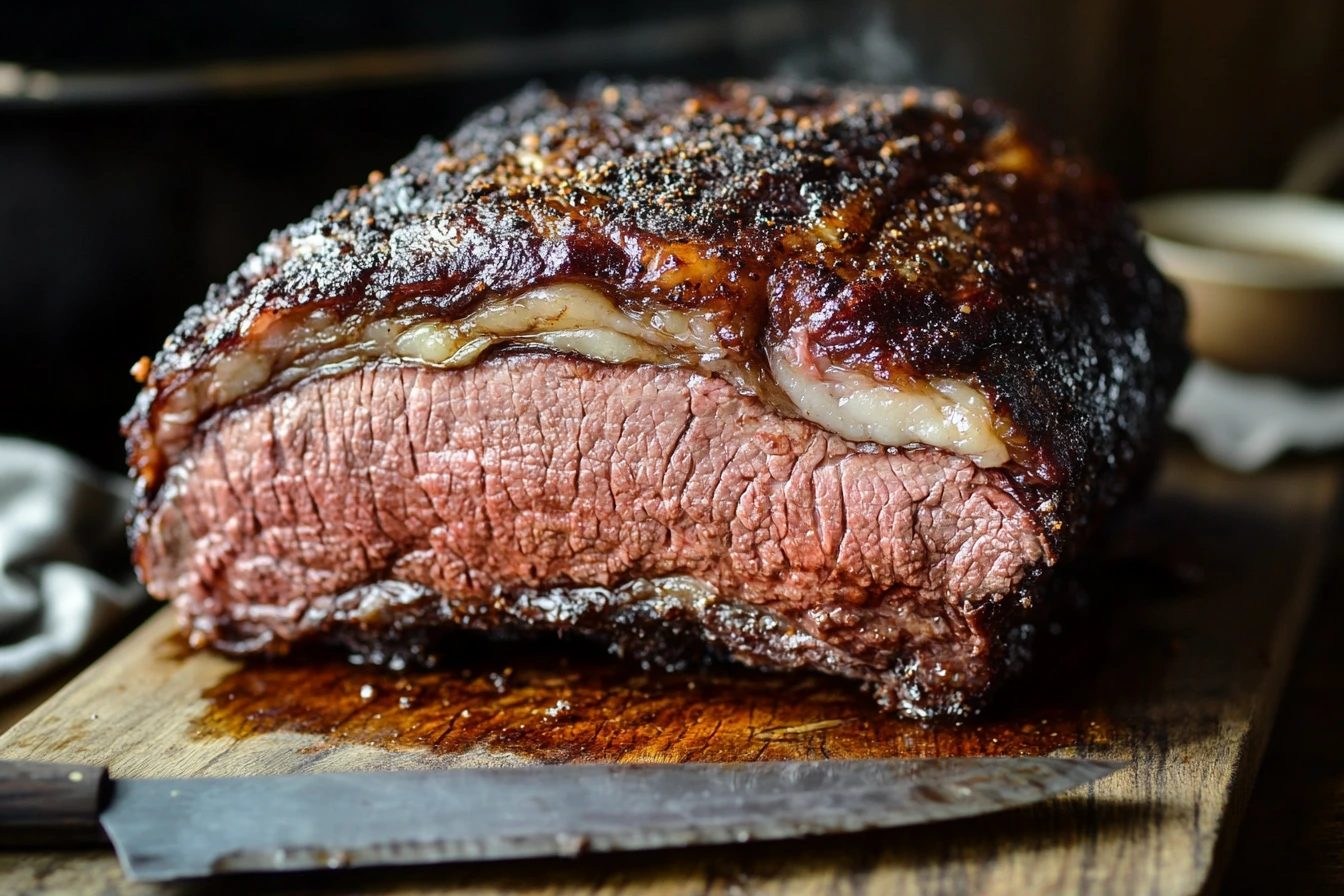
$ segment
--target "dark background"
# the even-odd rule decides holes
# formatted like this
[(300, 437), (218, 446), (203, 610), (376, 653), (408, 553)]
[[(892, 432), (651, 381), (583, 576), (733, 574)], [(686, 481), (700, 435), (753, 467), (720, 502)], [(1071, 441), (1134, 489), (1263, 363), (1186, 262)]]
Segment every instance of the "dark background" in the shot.
[[(305, 216), (315, 203), (397, 160), (424, 134), (444, 135), (467, 113), (537, 77), (562, 87), (593, 71), (641, 76), (799, 75), (942, 83), (1007, 100), (1098, 158), (1131, 197), (1189, 187), (1273, 187), (1304, 138), (1344, 115), (1344, 4), (1333, 0), (1021, 0), (1017, 2), (795, 2), (639, 4), (504, 0), (473, 4), (329, 1), (320, 3), (138, 4), (133, 8), (12, 3), (1, 15), (0, 92), (34, 92), (47, 98), (0, 97), (0, 408), (0, 430), (57, 442), (110, 470), (123, 462), (117, 420), (137, 391), (127, 369), (143, 354), (152, 354), (183, 312), (276, 227)], [(221, 81), (240, 68), (211, 69), (221, 62), (267, 67), (278, 61), (354, 53), (308, 82), (201, 86), (202, 71)]]

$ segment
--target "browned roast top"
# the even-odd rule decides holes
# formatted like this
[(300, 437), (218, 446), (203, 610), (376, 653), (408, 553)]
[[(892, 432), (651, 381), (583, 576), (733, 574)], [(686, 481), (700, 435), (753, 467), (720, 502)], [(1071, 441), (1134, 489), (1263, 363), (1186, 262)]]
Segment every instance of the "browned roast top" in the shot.
[(800, 329), (834, 363), (885, 379), (952, 375), (973, 381), (1015, 429), (1015, 475), (1028, 487), (1090, 489), (1101, 467), (1125, 468), (1146, 453), (1184, 363), (1181, 299), (1145, 259), (1136, 229), (1106, 180), (1061, 147), (1032, 140), (1005, 109), (947, 91), (730, 82), (714, 86), (594, 82), (569, 99), (535, 88), (474, 117), (446, 141), (424, 140), (409, 157), (359, 188), (340, 192), (309, 219), (278, 232), (187, 316), (144, 375), (145, 389), (124, 423), (143, 493), (152, 494), (171, 459), (155, 444), (154, 417), (169, 392), (281, 316), (322, 307), (340, 318), (414, 314), (451, 318), (463, 315), (483, 296), (508, 295), (548, 281), (588, 282), (624, 304), (650, 301), (712, 313), (721, 340), (740, 364), (760, 369), (765, 347)]

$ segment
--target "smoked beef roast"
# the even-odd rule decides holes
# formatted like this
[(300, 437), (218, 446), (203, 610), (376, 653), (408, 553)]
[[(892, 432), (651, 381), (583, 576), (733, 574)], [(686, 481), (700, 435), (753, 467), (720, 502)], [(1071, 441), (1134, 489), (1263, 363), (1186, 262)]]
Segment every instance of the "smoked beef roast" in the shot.
[(965, 714), (1027, 657), (1049, 570), (1075, 552), (1107, 512), (1142, 484), (1160, 447), (1164, 414), (1186, 364), (1183, 300), (1146, 259), (1136, 227), (1107, 181), (1059, 145), (1036, 140), (1004, 109), (946, 91), (737, 83), (717, 85), (594, 83), (568, 98), (531, 88), (316, 209), (312, 218), (278, 232), (185, 318), (156, 358), (134, 369), (145, 388), (123, 423), (140, 498), (130, 529), (138, 571), (152, 594), (173, 601), (193, 645), (276, 654), (304, 642), (337, 642), (382, 655), (420, 650), (447, 629), (575, 631), (647, 660), (670, 663), (687, 642), (759, 667), (816, 669), (869, 682), (882, 704), (912, 715)]

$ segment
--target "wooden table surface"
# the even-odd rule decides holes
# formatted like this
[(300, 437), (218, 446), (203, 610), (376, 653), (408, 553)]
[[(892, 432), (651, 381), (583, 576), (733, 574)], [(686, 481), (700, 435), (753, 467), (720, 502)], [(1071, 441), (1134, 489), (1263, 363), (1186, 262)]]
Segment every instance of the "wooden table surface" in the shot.
[(1344, 510), (1336, 518), (1329, 561), (1314, 608), (1306, 627), (1224, 882), (1225, 896), (1256, 896), (1273, 893), (1344, 893), (1344, 584)]
[[(1338, 633), (1344, 630), (1344, 532), (1337, 519), (1329, 553), (1331, 560), (1288, 685), (1280, 713), (1222, 890), (1232, 894), (1276, 892), (1344, 892), (1344, 750), (1344, 713), (1337, 696), (1344, 687), (1344, 652), (1338, 643)], [(0, 705), (0, 732), (61, 682), (56, 680)]]

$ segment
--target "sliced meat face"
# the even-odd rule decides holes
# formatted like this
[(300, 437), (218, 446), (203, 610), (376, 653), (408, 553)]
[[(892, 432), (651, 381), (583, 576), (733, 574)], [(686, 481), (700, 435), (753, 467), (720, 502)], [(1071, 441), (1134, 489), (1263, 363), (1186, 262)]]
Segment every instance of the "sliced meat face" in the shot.
[(724, 653), (762, 666), (818, 668), (873, 682), (886, 702), (919, 712), (963, 710), (1011, 657), (1001, 642), (1019, 589), (1050, 562), (1051, 552), (1035, 518), (1006, 491), (1007, 477), (949, 452), (857, 446), (804, 420), (786, 418), (722, 380), (674, 367), (602, 364), (570, 355), (507, 353), (458, 370), (374, 364), (238, 407), (204, 428), (173, 470), (137, 557), (153, 593), (174, 599), (194, 642), (243, 651), (283, 651), (296, 642), (339, 635), (347, 641), (392, 644), (418, 626), (430, 633), (445, 626), (571, 629), (609, 639), (638, 656), (670, 656), (678, 640), (705, 641)]

